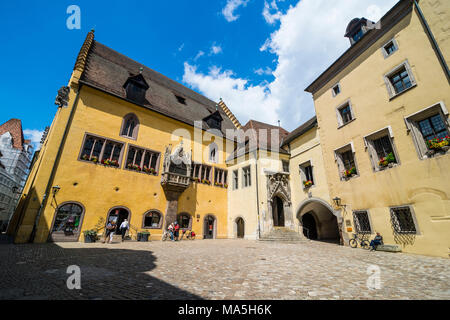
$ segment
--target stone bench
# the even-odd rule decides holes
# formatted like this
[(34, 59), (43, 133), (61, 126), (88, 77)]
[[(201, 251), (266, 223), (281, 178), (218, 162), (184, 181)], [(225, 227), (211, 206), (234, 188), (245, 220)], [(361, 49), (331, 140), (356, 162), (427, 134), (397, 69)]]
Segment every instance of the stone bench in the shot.
[(396, 252), (401, 252), (402, 250), (399, 245), (394, 245), (382, 244), (384, 245), (380, 245), (376, 246), (376, 251)]

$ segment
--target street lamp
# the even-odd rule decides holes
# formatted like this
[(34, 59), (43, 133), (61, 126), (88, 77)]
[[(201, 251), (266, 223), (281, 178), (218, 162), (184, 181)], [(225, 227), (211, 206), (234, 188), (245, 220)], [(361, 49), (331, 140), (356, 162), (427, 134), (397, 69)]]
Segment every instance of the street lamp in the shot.
[(61, 188), (61, 187), (57, 185), (52, 187), (53, 197), (56, 195)]

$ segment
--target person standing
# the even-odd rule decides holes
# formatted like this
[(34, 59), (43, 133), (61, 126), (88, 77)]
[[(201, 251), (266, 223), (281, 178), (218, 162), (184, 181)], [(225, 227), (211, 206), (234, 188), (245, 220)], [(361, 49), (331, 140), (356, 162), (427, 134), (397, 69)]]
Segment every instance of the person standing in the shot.
[(115, 221), (110, 221), (107, 226), (106, 228), (106, 232), (105, 241), (107, 243), (112, 243), (113, 238), (116, 228), (117, 228), (116, 223)]
[(168, 227), (168, 228), (169, 234), (170, 232), (171, 241), (174, 241), (174, 223), (171, 223)]
[(129, 230), (129, 223), (127, 219), (124, 219), (124, 220), (121, 224), (119, 228), (122, 236), (122, 241), (123, 243), (127, 230)]
[(180, 226), (179, 225), (177, 221), (175, 221), (174, 224), (174, 233), (175, 241), (178, 241), (179, 233)]

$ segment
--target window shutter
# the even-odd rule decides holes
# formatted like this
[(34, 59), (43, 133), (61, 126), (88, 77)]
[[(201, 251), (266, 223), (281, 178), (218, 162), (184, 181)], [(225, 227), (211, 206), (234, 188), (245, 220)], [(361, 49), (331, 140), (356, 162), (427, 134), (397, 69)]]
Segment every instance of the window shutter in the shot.
[(304, 167), (300, 165), (299, 168), (300, 175), (301, 179), (302, 182), (306, 181), (305, 167)]
[(366, 140), (369, 156), (371, 159), (372, 166), (375, 172), (379, 170), (378, 164), (378, 160), (379, 162), (378, 156), (376, 152), (375, 146), (373, 142), (373, 140), (367, 139)]
[(339, 110), (340, 109), (336, 108), (336, 114), (339, 128), (340, 127), (343, 125), (343, 121)]
[(339, 173), (339, 177), (342, 178), (343, 176), (342, 172), (345, 170), (344, 164), (341, 156), (338, 152), (335, 152), (336, 159), (338, 167)]
[(404, 64), (405, 67), (407, 71), (410, 78), (411, 84), (412, 86), (416, 85), (415, 77), (414, 76), (412, 72), (412, 70), (409, 65), (409, 64), (407, 60)]
[(425, 142), (419, 127), (418, 123), (414, 121), (411, 121), (410, 123), (413, 134), (420, 157), (423, 158), (426, 156), (426, 153), (428, 149)]

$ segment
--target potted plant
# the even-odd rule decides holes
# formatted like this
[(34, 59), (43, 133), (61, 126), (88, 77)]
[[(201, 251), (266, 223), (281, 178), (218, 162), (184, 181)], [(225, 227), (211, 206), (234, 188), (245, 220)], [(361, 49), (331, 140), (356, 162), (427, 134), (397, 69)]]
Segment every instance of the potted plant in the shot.
[(396, 161), (394, 154), (391, 152), (385, 157), (381, 158), (378, 164), (380, 168), (392, 167), (393, 165)]
[(356, 167), (353, 167), (349, 170), (345, 170), (343, 173), (344, 178), (348, 179), (355, 175), (356, 175)]
[(140, 172), (141, 171), (142, 171), (141, 167), (137, 165), (131, 163), (130, 162), (127, 166), (128, 169)]
[(313, 184), (314, 183), (310, 180), (306, 180), (308, 181), (303, 181), (304, 187), (307, 188), (311, 187)]
[(223, 188), (228, 188), (228, 184), (225, 183), (223, 186), (225, 187)]
[(119, 167), (119, 162), (117, 160), (113, 160), (107, 159), (106, 160), (102, 160), (101, 163), (104, 165), (114, 167)]
[(203, 178), (202, 183), (210, 185), (210, 181), (206, 179), (204, 179)]
[(97, 231), (95, 230), (87, 230), (83, 232), (84, 236), (84, 242), (87, 243), (95, 243), (97, 239)]
[(146, 166), (144, 166), (142, 170), (146, 173), (149, 174), (156, 174), (156, 170), (153, 168), (149, 168)]
[(94, 156), (93, 155), (90, 159), (90, 161), (95, 162), (93, 163), (98, 163), (98, 157)]
[(137, 241), (148, 242), (150, 234), (150, 232), (146, 231), (142, 231), (144, 232), (138, 232), (137, 239)]
[(437, 138), (431, 139), (426, 142), (428, 148), (431, 154), (433, 154), (437, 151), (447, 151), (450, 147), (450, 136), (447, 136), (443, 138)]

